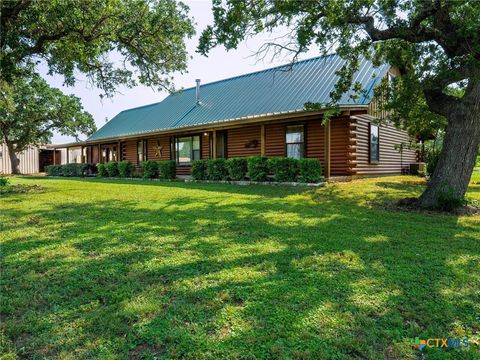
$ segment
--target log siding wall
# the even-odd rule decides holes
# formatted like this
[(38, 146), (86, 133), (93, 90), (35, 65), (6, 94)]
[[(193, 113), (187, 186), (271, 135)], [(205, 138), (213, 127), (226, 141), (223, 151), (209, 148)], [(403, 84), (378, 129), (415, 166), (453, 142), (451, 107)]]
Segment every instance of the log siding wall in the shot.
[(138, 166), (137, 155), (137, 142), (138, 141), (135, 140), (131, 141), (127, 141), (122, 143), (122, 160), (127, 160), (131, 162), (136, 166)]
[[(379, 127), (380, 160), (377, 164), (369, 163), (369, 123), (367, 119), (354, 119), (349, 116), (330, 119), (331, 133), (330, 143), (331, 150), (330, 175), (335, 176), (358, 175), (376, 175), (401, 173), (402, 167), (408, 168), (409, 164), (416, 161), (416, 154), (414, 150), (404, 148), (403, 159), (395, 146), (402, 143), (409, 144), (409, 138), (406, 132), (398, 129), (391, 125)], [(265, 156), (269, 157), (286, 156), (285, 132), (287, 126), (303, 124), (305, 133), (305, 157), (319, 159), (325, 168), (325, 132), (321, 117), (306, 116), (289, 121), (285, 120), (278, 123), (268, 123), (264, 124), (265, 134)], [(261, 154), (261, 125), (247, 125), (246, 126), (226, 129), (227, 158), (236, 157), (244, 157)], [(147, 160), (161, 160), (174, 159), (174, 155), (171, 151), (171, 143), (176, 135), (161, 135), (147, 138)], [(121, 159), (130, 161), (139, 169), (137, 161), (137, 139), (121, 141)], [(211, 143), (213, 136), (212, 131), (194, 133), (193, 135), (200, 135), (201, 159), (207, 159), (212, 157)], [(190, 175), (191, 165), (177, 166), (177, 175)], [(98, 145), (92, 145), (92, 157), (95, 163), (97, 153)], [(155, 155), (157, 145), (162, 147), (161, 156)], [(184, 136), (179, 132), (178, 136)]]
[(307, 122), (305, 127), (306, 153), (306, 157), (313, 158), (317, 158), (321, 160), (323, 167), (324, 165), (324, 147), (325, 133), (321, 117), (317, 120), (312, 120)]
[(286, 124), (272, 124), (265, 126), (265, 156), (270, 157), (285, 157), (285, 130)]
[[(385, 125), (379, 126), (379, 163), (369, 163), (369, 121), (366, 120), (352, 119), (351, 128), (352, 138), (355, 143), (355, 157), (351, 164), (352, 173), (356, 175), (367, 175), (400, 174), (403, 168), (408, 170), (409, 164), (416, 161), (416, 151), (407, 147), (410, 143), (410, 139), (407, 132), (399, 129), (392, 125)], [(405, 146), (402, 156), (396, 147), (403, 143)]]
[(341, 119), (335, 119), (331, 121), (331, 126), (330, 155), (331, 159), (330, 168), (330, 174), (334, 176), (339, 175), (349, 175), (350, 172), (348, 148), (349, 142), (349, 118), (343, 118)]
[(203, 133), (200, 140), (201, 142), (201, 158), (204, 159), (209, 159), (210, 157), (210, 133)]
[[(261, 151), (260, 139), (261, 135), (261, 126), (249, 126), (247, 127), (243, 127), (231, 129), (227, 129), (227, 157), (243, 157), (247, 156), (260, 155)], [(253, 145), (256, 141), (256, 146)]]
[[(305, 157), (318, 158), (324, 167), (324, 127), (321, 122), (321, 117), (313, 119), (306, 117), (280, 123), (265, 124), (265, 157), (281, 157), (286, 156), (286, 150), (285, 135), (287, 126), (303, 124), (305, 133)], [(244, 157), (261, 154), (261, 125), (255, 125), (228, 129), (226, 131), (227, 157)], [(349, 172), (347, 151), (348, 145), (348, 119), (344, 118), (332, 119), (331, 136), (331, 175), (345, 175)], [(147, 160), (161, 160), (174, 159), (174, 154), (171, 154), (171, 141), (175, 136), (164, 135), (163, 136), (144, 138), (147, 142)], [(129, 160), (139, 169), (140, 165), (137, 161), (137, 141), (140, 139), (121, 141), (121, 160)], [(193, 134), (200, 135), (201, 143), (201, 159), (208, 159), (212, 156), (211, 151), (212, 131)], [(177, 175), (190, 175), (191, 166), (182, 165), (177, 167)], [(157, 145), (162, 147), (161, 157), (155, 155)], [(93, 145), (93, 150), (96, 151), (98, 145)]]

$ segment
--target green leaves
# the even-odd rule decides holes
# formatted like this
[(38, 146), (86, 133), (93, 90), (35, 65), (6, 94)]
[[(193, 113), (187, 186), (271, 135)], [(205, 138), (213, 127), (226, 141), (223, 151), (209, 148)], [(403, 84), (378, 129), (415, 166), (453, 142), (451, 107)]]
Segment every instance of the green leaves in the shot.
[[(442, 101), (426, 101), (425, 92), (432, 92), (431, 98), (439, 97), (449, 86), (464, 89), (468, 79), (478, 79), (480, 64), (480, 1), (453, 2), (361, 0), (357, 1), (335, 0), (297, 1), (279, 1), (267, 0), (256, 2), (228, 1), (213, 1), (214, 25), (203, 31), (198, 51), (206, 55), (212, 47), (223, 45), (228, 49), (236, 47), (240, 41), (261, 32), (286, 28), (288, 35), (269, 48), (276, 56), (278, 48), (291, 53), (292, 62), (301, 53), (313, 46), (319, 47), (320, 54), (335, 51), (347, 61), (337, 74), (339, 78), (329, 104), (319, 104), (328, 107), (334, 106), (343, 94), (351, 91), (358, 94), (361, 90), (352, 83), (352, 76), (359, 68), (359, 59), (364, 56), (374, 59), (377, 64), (386, 62), (399, 69), (404, 80), (395, 90), (398, 97), (386, 105), (391, 110), (395, 109), (409, 124), (415, 124), (419, 114), (424, 113), (427, 119), (422, 119), (422, 123), (433, 122), (435, 127), (444, 126), (445, 122), (440, 120), (438, 114), (445, 116), (445, 102), (453, 102), (460, 98), (442, 94)], [(415, 111), (410, 111), (404, 106), (409, 103), (415, 105)], [(310, 102), (306, 108), (314, 108)]]
[(64, 76), (66, 85), (74, 85), (77, 72), (83, 73), (109, 97), (120, 84), (129, 87), (141, 84), (161, 89), (173, 89), (170, 74), (176, 71), (185, 71), (187, 63), (187, 55), (184, 39), (193, 35), (194, 31), (191, 20), (187, 15), (188, 7), (173, 0), (90, 0), (62, 0), (58, 1), (40, 1), (25, 2), (24, 7), (12, 1), (2, 2), (1, 72), (8, 82), (28, 66), (36, 66), (39, 60), (47, 63), (50, 74), (59, 74)]
[(72, 95), (66, 95), (56, 88), (51, 88), (38, 74), (27, 78), (15, 78), (12, 84), (2, 83), (0, 89), (0, 135), (8, 142), (14, 144), (17, 151), (22, 151), (29, 145), (43, 144), (49, 142), (55, 130), (63, 135), (76, 137), (80, 134), (90, 134), (97, 130), (92, 116), (84, 110), (79, 98)]

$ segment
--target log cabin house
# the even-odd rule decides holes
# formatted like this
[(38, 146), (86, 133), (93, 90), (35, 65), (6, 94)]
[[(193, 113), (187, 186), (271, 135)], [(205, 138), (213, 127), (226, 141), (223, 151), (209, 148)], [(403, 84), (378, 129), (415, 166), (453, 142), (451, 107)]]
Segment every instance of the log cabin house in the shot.
[(310, 102), (326, 104), (338, 78), (335, 73), (345, 63), (340, 57), (334, 54), (300, 61), (292, 65), (277, 67), (202, 85), (198, 79), (196, 86), (171, 94), (161, 102), (123, 111), (113, 118), (83, 143), (69, 144), (68, 148), (81, 147), (82, 161), (94, 163), (127, 160), (139, 167), (144, 160), (175, 160), (177, 164), (177, 175), (189, 175), (192, 161), (196, 159), (243, 157), (254, 155), (289, 157), (313, 157), (321, 160), (325, 176), (363, 176), (401, 173), (416, 161), (416, 153), (407, 146), (411, 140), (406, 132), (391, 125), (378, 124), (378, 103), (374, 96), (374, 90), (385, 77), (393, 77), (398, 73), (388, 65), (377, 67), (364, 58), (352, 81), (361, 83), (364, 92), (363, 96), (355, 97), (350, 93), (344, 94), (339, 103), (341, 113), (323, 125), (323, 111), (305, 111), (304, 103)]

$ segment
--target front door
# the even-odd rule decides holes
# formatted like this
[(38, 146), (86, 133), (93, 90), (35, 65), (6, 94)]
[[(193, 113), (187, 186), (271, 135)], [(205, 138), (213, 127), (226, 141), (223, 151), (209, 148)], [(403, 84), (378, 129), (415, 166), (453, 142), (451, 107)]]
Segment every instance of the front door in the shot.
[(227, 156), (227, 147), (226, 149), (227, 142), (226, 135), (226, 131), (217, 131), (216, 136), (216, 154), (217, 158), (226, 158)]

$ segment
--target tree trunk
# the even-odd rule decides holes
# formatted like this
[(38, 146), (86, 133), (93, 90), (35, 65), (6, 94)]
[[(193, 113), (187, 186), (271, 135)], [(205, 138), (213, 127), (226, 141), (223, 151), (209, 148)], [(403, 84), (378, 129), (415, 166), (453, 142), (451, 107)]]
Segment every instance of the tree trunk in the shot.
[(479, 147), (480, 139), (480, 97), (472, 103), (454, 107), (449, 111), (448, 122), (446, 129), (443, 146), (438, 163), (424, 193), (420, 196), (420, 205), (423, 207), (439, 207), (439, 198), (446, 196), (451, 199), (462, 200), (468, 188)]
[(11, 164), (11, 173), (16, 175), (20, 174), (19, 167), (19, 159), (18, 159), (16, 150), (14, 146), (15, 145), (10, 142), (6, 142), (7, 148), (8, 148), (9, 156)]

